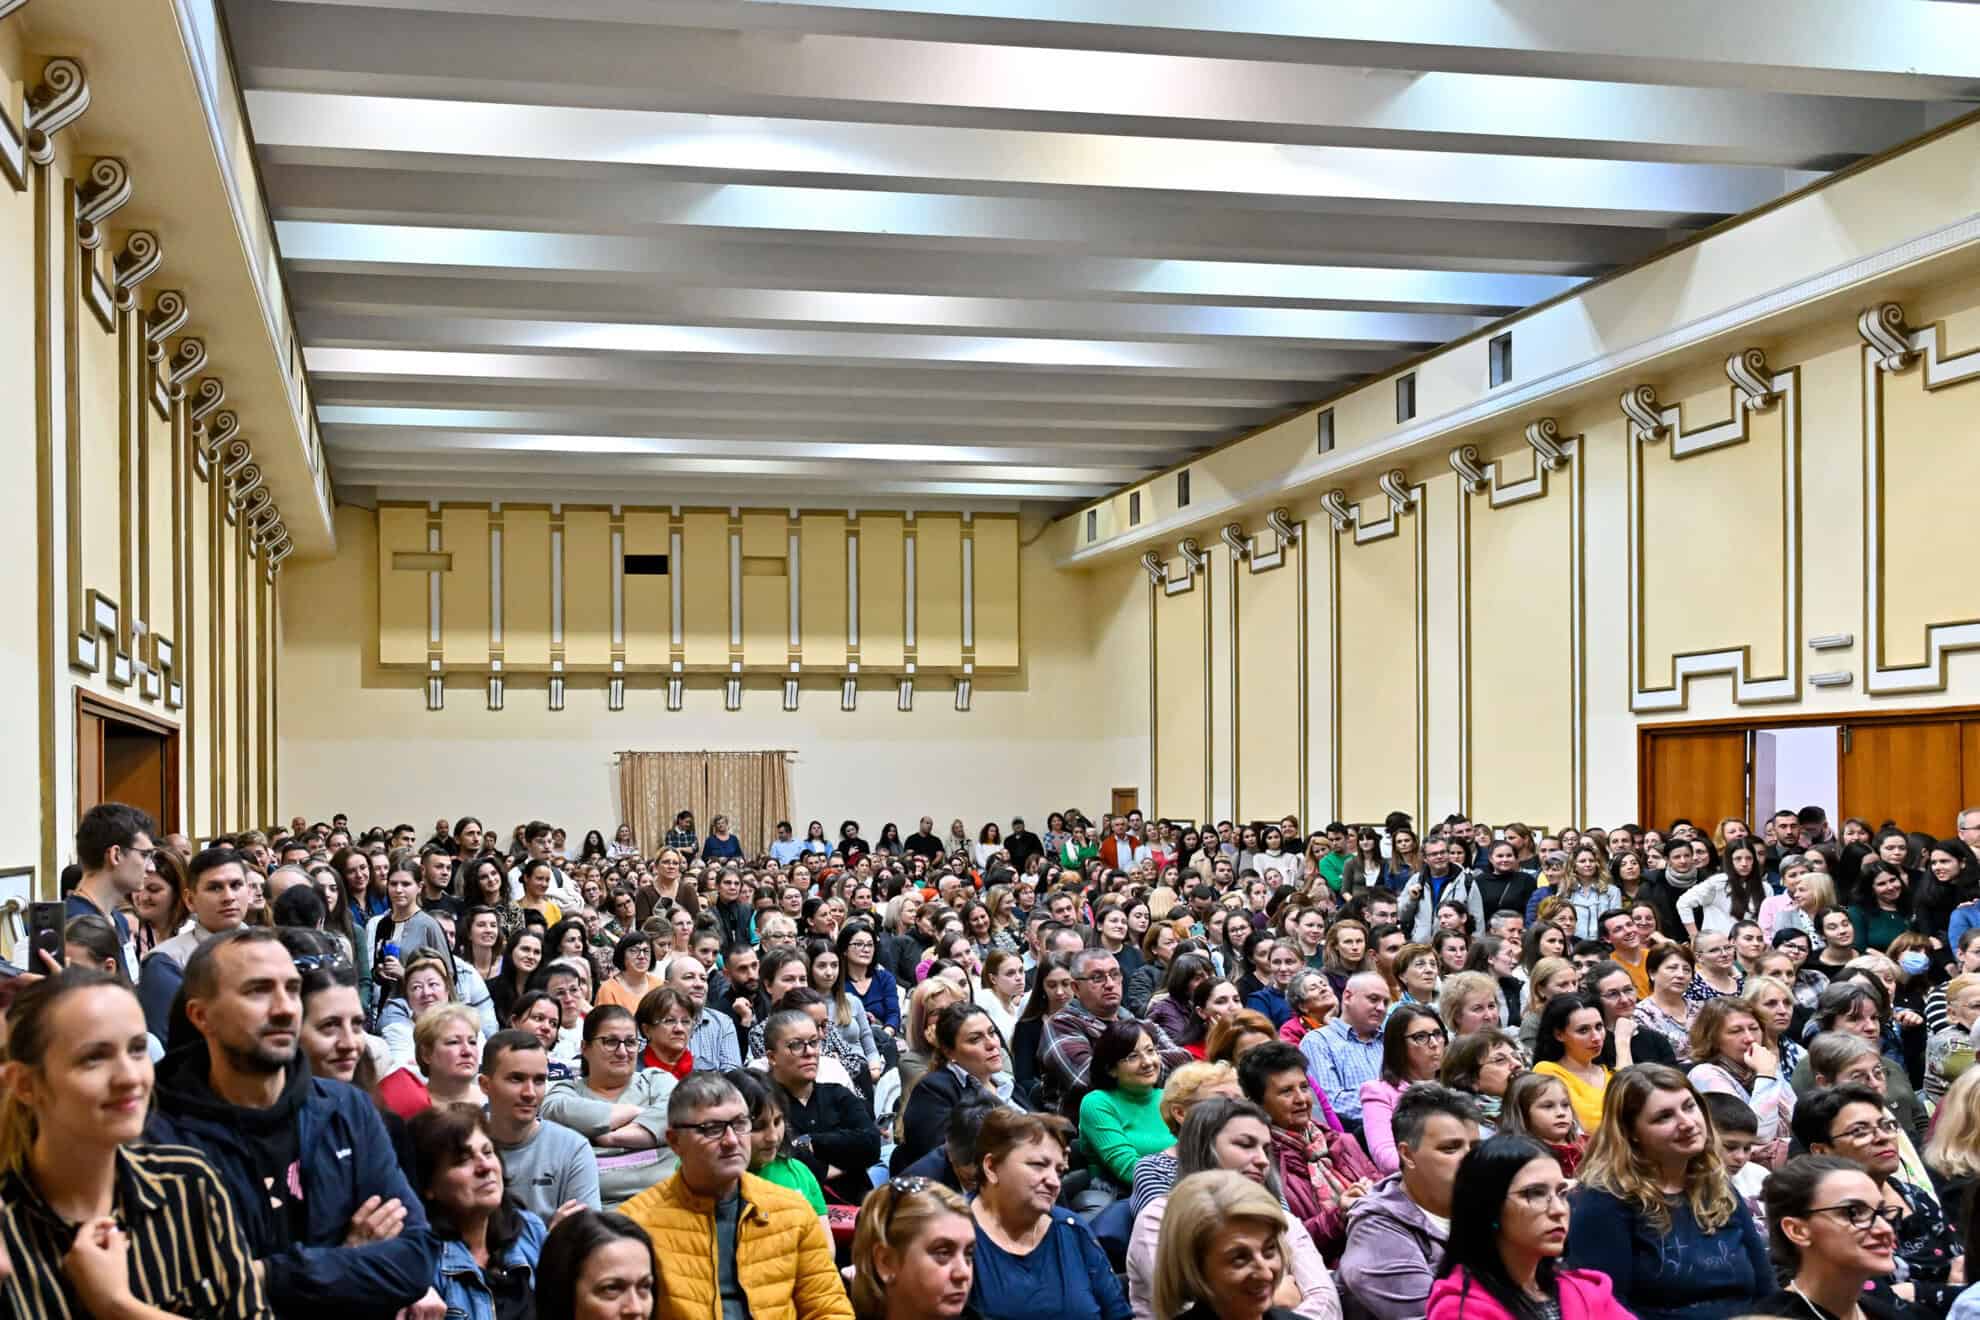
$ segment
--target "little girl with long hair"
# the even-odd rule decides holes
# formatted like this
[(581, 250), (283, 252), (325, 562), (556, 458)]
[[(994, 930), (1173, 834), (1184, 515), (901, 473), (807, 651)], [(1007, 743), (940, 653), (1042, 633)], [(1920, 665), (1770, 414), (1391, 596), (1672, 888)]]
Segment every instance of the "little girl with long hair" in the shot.
[(1564, 1177), (1573, 1178), (1590, 1138), (1581, 1128), (1564, 1082), (1550, 1075), (1530, 1072), (1517, 1077), (1508, 1087), (1502, 1104), (1499, 1131), (1524, 1134), (1541, 1143), (1559, 1161)]

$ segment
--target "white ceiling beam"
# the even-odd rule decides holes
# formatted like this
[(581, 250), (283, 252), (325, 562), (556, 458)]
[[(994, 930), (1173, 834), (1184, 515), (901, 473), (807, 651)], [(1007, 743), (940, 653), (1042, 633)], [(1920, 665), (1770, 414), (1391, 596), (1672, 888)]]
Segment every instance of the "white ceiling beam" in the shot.
[(1339, 349), (1309, 350), (1214, 342), (1184, 343), (768, 329), (491, 318), (340, 315), (305, 315), (300, 318), (303, 337), (312, 347), (393, 347), (416, 349), (553, 352), (587, 356), (628, 354), (717, 360), (742, 357), (832, 363), (912, 360), (974, 367), (997, 364), (1043, 370), (1231, 375), (1252, 379), (1306, 380), (1347, 371), (1378, 369), (1384, 357)]
[[(1074, 443), (1086, 432), (1199, 436), (1232, 430), (1234, 409), (1174, 402), (1138, 404), (1045, 400), (987, 392), (931, 400), (883, 393), (822, 397), (809, 393), (706, 389), (667, 392), (487, 385), (470, 388), (445, 383), (387, 380), (332, 380), (325, 377), (313, 393), (320, 421), (369, 425), (430, 425), (436, 417), (456, 418), (439, 424), (525, 431), (612, 431), (651, 419), (664, 421), (670, 431), (682, 423), (738, 425), (752, 422), (923, 425), (964, 415), (979, 429), (1042, 428), (1071, 434)], [(1273, 409), (1259, 408), (1255, 420), (1264, 421)]]
[(232, 45), (244, 84), (259, 89), (512, 101), (552, 105), (1034, 130), (1269, 141), (1305, 144), (1792, 166), (1869, 154), (1926, 128), (1924, 107), (1903, 102), (1492, 74), (1339, 67), (1106, 50), (1041, 48), (814, 34), (795, 40), (727, 31), (446, 14), (382, 9), (359, 21), (337, 4), (237, 5)]
[(541, 473), (552, 463), (559, 480), (587, 475), (752, 477), (763, 476), (818, 478), (841, 475), (849, 465), (876, 465), (894, 481), (963, 481), (1110, 487), (1139, 480), (1156, 465), (1075, 466), (1059, 463), (1025, 464), (1006, 462), (995, 464), (944, 463), (937, 457), (914, 459), (807, 458), (794, 455), (762, 457), (739, 454), (702, 456), (643, 452), (604, 452), (576, 447), (529, 452), (482, 449), (441, 454), (416, 450), (365, 450), (341, 446), (330, 454), (340, 472), (361, 480), (376, 473), (445, 469), (453, 478), (472, 473), (524, 475)]
[(1174, 454), (1189, 452), (1190, 446), (1099, 447), (1091, 445), (973, 444), (964, 439), (944, 439), (931, 427), (922, 443), (892, 443), (875, 440), (838, 441), (828, 432), (808, 432), (800, 428), (769, 439), (735, 439), (698, 434), (632, 435), (584, 433), (523, 434), (499, 431), (333, 424), (325, 420), (325, 448), (341, 463), (346, 454), (427, 455), (430, 461), (442, 454), (471, 457), (482, 453), (547, 456), (583, 454), (640, 457), (795, 459), (826, 461), (951, 464), (955, 465), (1077, 466), (1083, 471), (1109, 471), (1117, 482), (1131, 480), (1137, 473), (1166, 464)]
[(1141, 302), (1166, 301), (1472, 313), (1507, 312), (1568, 291), (1581, 281), (1573, 276), (1355, 266), (1232, 262), (1020, 257), (1001, 253), (854, 252), (765, 244), (700, 243), (665, 237), (289, 220), (276, 223), (277, 235), (289, 269), (305, 273), (291, 282), (293, 296), (309, 301), (313, 274), (416, 274), (471, 277), (485, 285), (507, 280), (568, 280), (639, 290), (641, 296), (675, 287), (1043, 296)]
[(966, 367), (880, 358), (851, 367), (768, 361), (671, 363), (624, 357), (576, 357), (560, 354), (436, 351), (427, 349), (310, 347), (304, 349), (304, 363), (312, 379), (328, 382), (443, 384), (452, 387), (500, 387), (527, 391), (572, 392), (600, 388), (658, 392), (732, 387), (739, 392), (815, 398), (888, 398), (930, 400), (1008, 397), (1016, 392), (1033, 401), (1138, 404), (1181, 401), (1194, 406), (1278, 410), (1307, 397), (1297, 383), (1239, 375), (1193, 379), (1086, 372), (1020, 373), (992, 363)]
[(352, 153), (378, 163), (423, 160), (568, 162), (697, 178), (778, 183), (865, 183), (877, 189), (944, 182), (991, 194), (1075, 189), (1275, 200), (1288, 209), (1431, 213), (1517, 220), (1569, 220), (1662, 227), (1701, 215), (1733, 215), (1819, 179), (1812, 171), (1753, 166), (1673, 164), (1352, 147), (1333, 147), (775, 119), (254, 90), (246, 98), (260, 148), (274, 159), (325, 160)]
[(424, 169), (337, 153), (289, 164), (263, 153), (263, 172), (277, 219), (412, 225), (431, 224), (663, 236), (671, 240), (753, 240), (756, 246), (797, 241), (830, 259), (838, 246), (947, 253), (1062, 254), (1413, 266), (1446, 263), (1457, 269), (1586, 275), (1636, 259), (1683, 234), (1681, 230), (1559, 222), (1491, 225), (1434, 216), (1319, 215), (1201, 197), (1168, 197), (1161, 206), (1108, 194), (1066, 198), (992, 198), (944, 193), (671, 181), (623, 172), (547, 182), (534, 174), (489, 172), (496, 162), (433, 161)]
[[(1980, 11), (1969, 5), (1900, 0), (1741, 0), (1668, 0), (1658, 5), (1562, 4), (1555, 0), (1386, 0), (1379, 4), (1316, 4), (1302, 0), (878, 0), (560, 0), (561, 19), (1135, 51), (1343, 65), (1763, 88), (1807, 93), (1923, 99), (1963, 95), (1975, 85), (1971, 53), (1980, 47)], [(535, 17), (543, 12), (540, 0), (326, 0), (347, 7)]]
[(1423, 348), (1458, 338), (1491, 324), (1493, 318), (1429, 313), (1154, 303), (1130, 305), (918, 294), (735, 289), (653, 289), (601, 283), (563, 284), (428, 277), (305, 275), (290, 282), (292, 296), (311, 318), (344, 313), (648, 322), (705, 327), (855, 328), (914, 334), (984, 333), (1173, 342), (1213, 340), (1291, 342), (1314, 348)]
[[(567, 501), (581, 498), (570, 486), (617, 492), (612, 502), (628, 501), (638, 493), (724, 493), (747, 502), (762, 499), (773, 493), (808, 488), (816, 495), (829, 490), (909, 497), (983, 497), (1064, 502), (1101, 496), (1115, 487), (1107, 483), (917, 479), (845, 470), (816, 474), (793, 474), (777, 471), (629, 472), (618, 461), (599, 470), (574, 469), (568, 483), (559, 477), (556, 497)], [(540, 463), (527, 471), (494, 473), (458, 472), (448, 465), (408, 468), (357, 466), (338, 472), (339, 486), (376, 487), (391, 484), (423, 492), (439, 487), (479, 491), (482, 499), (542, 498), (544, 474)]]

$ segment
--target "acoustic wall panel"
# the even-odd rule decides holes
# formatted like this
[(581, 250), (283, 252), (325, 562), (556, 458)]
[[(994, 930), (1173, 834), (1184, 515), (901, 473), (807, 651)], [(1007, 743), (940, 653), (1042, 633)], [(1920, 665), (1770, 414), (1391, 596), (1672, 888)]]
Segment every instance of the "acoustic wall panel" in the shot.
[(973, 519), (972, 586), (973, 638), (979, 669), (1017, 668), (1020, 658), (1021, 627), (1020, 616), (1021, 589), (1017, 519), (1011, 515), (977, 516)]
[(612, 629), (612, 581), (610, 515), (605, 509), (582, 509), (565, 507), (563, 582), (565, 660), (570, 667), (609, 665)]
[(860, 547), (859, 578), (860, 661), (863, 669), (900, 669), (905, 661), (905, 583), (904, 518), (897, 514), (862, 513), (857, 521)]
[(425, 506), (381, 505), (378, 511), (378, 565), (379, 663), (384, 664), (406, 664), (424, 667), (427, 658), (430, 592), (429, 573), (416, 569), (395, 567), (395, 557), (401, 554), (422, 555), (429, 553)]
[(917, 663), (926, 666), (955, 666), (962, 662), (962, 583), (961, 520), (958, 514), (917, 514), (915, 589)]
[(786, 664), (790, 648), (790, 599), (788, 514), (765, 512), (746, 512), (741, 516), (740, 561), (738, 565), (742, 619), (742, 649), (745, 662), (752, 667), (774, 667)]
[(728, 514), (720, 510), (687, 510), (683, 517), (683, 563), (675, 570), (682, 574), (685, 662), (691, 666), (727, 667), (730, 647), (730, 598)]
[(529, 667), (542, 668), (549, 664), (552, 601), (550, 516), (546, 508), (503, 507), (503, 631), (505, 668)]
[(806, 670), (842, 668), (846, 657), (848, 604), (848, 563), (846, 519), (841, 515), (806, 512), (801, 518), (799, 535), (801, 568), (800, 619), (803, 659)]
[(487, 662), (490, 639), (490, 594), (487, 587), (490, 578), (489, 515), (486, 506), (444, 506), (441, 515), (442, 550), (450, 556), (451, 567), (442, 579), (442, 644), (446, 663), (480, 666)]
[[(668, 660), (671, 641), (672, 615), (671, 589), (673, 580), (671, 571), (665, 574), (627, 573), (623, 579), (625, 650), (628, 666), (663, 666)], [(624, 553), (628, 556), (656, 557), (670, 555), (669, 515), (666, 511), (628, 510), (624, 517)]]

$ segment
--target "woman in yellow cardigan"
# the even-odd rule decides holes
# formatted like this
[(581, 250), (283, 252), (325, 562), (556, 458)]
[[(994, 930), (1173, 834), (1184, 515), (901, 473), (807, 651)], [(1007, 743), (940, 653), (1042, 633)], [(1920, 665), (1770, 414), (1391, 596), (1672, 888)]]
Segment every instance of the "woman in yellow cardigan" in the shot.
[[(1578, 995), (1562, 995), (1550, 1000), (1542, 1014), (1537, 1035), (1535, 1072), (1558, 1078), (1566, 1086), (1572, 1106), (1584, 1129), (1593, 1132), (1601, 1123), (1604, 1099), (1614, 1072), (1597, 1061), (1607, 1037), (1602, 1011), (1591, 999)], [(1630, 1066), (1627, 1040), (1618, 1038), (1616, 1069)]]

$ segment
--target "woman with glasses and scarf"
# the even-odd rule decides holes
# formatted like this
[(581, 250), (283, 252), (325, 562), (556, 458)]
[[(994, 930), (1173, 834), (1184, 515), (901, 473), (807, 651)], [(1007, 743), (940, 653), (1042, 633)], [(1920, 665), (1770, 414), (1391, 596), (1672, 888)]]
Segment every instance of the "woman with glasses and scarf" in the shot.
[(677, 1079), (663, 1069), (640, 1069), (639, 1056), (646, 1046), (632, 1013), (619, 1005), (605, 1004), (593, 1008), (584, 1018), (580, 1076), (553, 1083), (543, 1100), (541, 1118), (575, 1130), (590, 1142), (598, 1168), (601, 1203), (609, 1210), (671, 1175), (677, 1162), (666, 1144), (666, 1108)]

